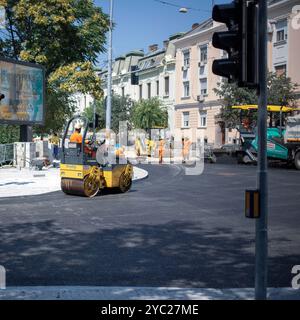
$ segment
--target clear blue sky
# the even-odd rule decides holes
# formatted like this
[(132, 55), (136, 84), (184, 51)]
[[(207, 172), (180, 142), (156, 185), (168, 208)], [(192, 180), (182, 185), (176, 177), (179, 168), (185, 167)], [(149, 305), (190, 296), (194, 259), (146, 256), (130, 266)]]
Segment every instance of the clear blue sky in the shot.
[[(143, 49), (146, 51), (150, 44), (157, 44), (161, 47), (163, 41), (169, 38), (169, 36), (178, 32), (186, 32), (191, 28), (192, 24), (206, 19), (211, 17), (212, 4), (213, 0), (162, 0), (181, 6), (194, 8), (200, 10), (190, 10), (184, 14), (180, 13), (178, 8), (159, 3), (154, 0), (114, 0), (114, 21), (116, 25), (114, 30), (113, 39), (113, 54), (114, 58), (118, 56), (126, 53), (132, 50)], [(96, 5), (102, 7), (105, 13), (109, 13), (109, 0), (95, 0)], [(101, 55), (99, 59), (99, 67), (103, 66), (107, 60), (106, 55)], [(215, 4), (229, 2), (229, 0), (215, 0)]]

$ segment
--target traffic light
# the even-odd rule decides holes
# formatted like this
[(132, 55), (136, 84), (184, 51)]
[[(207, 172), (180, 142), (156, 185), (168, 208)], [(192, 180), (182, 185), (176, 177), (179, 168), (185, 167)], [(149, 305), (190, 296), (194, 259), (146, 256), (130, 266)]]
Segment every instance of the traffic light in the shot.
[(0, 101), (5, 98), (5, 95), (4, 94), (0, 94)]
[(139, 83), (139, 78), (137, 74), (138, 66), (131, 66), (131, 85), (138, 85)]
[(213, 9), (212, 16), (214, 21), (226, 24), (228, 31), (217, 32), (213, 34), (212, 44), (216, 48), (224, 50), (228, 53), (228, 58), (215, 60), (212, 67), (213, 74), (228, 78), (228, 82), (237, 82), (239, 86), (257, 87), (258, 81), (258, 6), (256, 0), (236, 0), (228, 4), (215, 5)]

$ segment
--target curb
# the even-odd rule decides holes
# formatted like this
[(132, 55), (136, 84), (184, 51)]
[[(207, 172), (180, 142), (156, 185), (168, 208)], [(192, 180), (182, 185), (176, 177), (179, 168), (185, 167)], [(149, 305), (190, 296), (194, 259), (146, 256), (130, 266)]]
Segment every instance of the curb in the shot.
[(137, 170), (143, 173), (143, 176), (140, 178), (133, 180), (134, 183), (137, 182), (147, 179), (149, 176), (149, 172), (146, 170), (140, 168), (136, 166), (134, 166), (134, 170)]
[[(8, 170), (0, 172), (1, 179), (2, 185), (0, 182), (0, 199), (8, 198), (12, 198), (33, 196), (44, 195), (60, 191), (61, 190), (60, 185), (59, 169), (49, 169), (51, 170), (37, 171), (21, 171), (21, 175), (18, 170), (12, 170), (10, 174)], [(134, 174), (136, 177), (132, 182), (137, 182), (142, 180), (148, 178), (148, 171), (134, 166)], [(47, 190), (45, 189), (45, 185), (48, 185)], [(9, 185), (8, 189), (6, 185)]]

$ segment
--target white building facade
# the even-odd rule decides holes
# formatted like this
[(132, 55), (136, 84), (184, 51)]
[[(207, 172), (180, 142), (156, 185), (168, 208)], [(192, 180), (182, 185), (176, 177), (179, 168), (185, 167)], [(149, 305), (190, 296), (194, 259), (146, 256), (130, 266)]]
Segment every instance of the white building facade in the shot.
[(168, 110), (168, 124), (169, 130), (173, 133), (175, 129), (175, 111), (174, 107), (175, 103), (175, 80), (176, 58), (176, 53), (174, 41), (183, 34), (177, 34), (172, 36), (164, 42), (164, 47), (160, 50), (156, 44), (149, 47), (149, 53), (139, 60), (138, 68), (139, 88), (139, 100), (157, 97), (161, 101), (163, 106)]
[(74, 100), (75, 106), (75, 112), (78, 113), (82, 114), (85, 110), (87, 108), (93, 105), (94, 101), (94, 98), (89, 94), (87, 94), (77, 93), (73, 95), (72, 98)]
[[(131, 85), (131, 79), (133, 68), (136, 68), (138, 64), (140, 59), (144, 56), (144, 51), (132, 51), (123, 56), (116, 58), (113, 64), (112, 71), (112, 88), (113, 94), (125, 97), (126, 96), (137, 102), (139, 98), (139, 90), (138, 85)], [(107, 96), (107, 70), (105, 70), (101, 72), (100, 71), (99, 75), (101, 79), (104, 92), (104, 96)]]

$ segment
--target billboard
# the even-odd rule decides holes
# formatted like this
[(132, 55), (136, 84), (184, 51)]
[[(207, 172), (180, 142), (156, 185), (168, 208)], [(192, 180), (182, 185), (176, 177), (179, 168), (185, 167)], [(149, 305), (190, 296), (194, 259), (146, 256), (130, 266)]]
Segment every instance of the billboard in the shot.
[(0, 102), (0, 123), (11, 124), (30, 125), (37, 124), (44, 125), (45, 110), (45, 80), (44, 67), (34, 64), (17, 61), (0, 57), (0, 95), (4, 95), (4, 98)]

